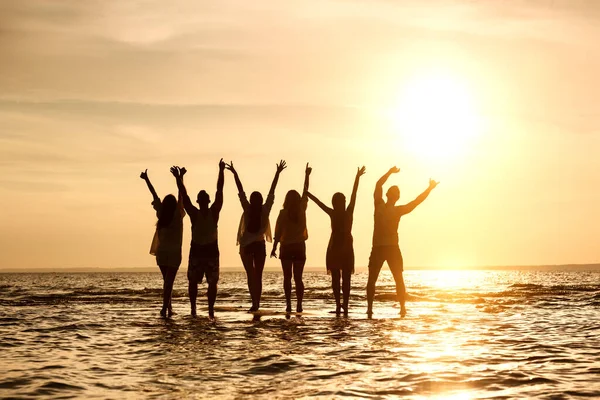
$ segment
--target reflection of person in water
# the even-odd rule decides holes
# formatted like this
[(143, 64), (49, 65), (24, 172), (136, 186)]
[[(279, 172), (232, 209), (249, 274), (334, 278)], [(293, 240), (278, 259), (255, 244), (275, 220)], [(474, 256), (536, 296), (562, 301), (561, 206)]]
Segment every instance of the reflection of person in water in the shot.
[(304, 187), (302, 197), (296, 190), (290, 190), (286, 195), (283, 207), (279, 214), (276, 224), (274, 241), (271, 256), (275, 258), (278, 244), (281, 242), (280, 256), (284, 278), (284, 289), (286, 300), (286, 311), (291, 312), (291, 282), (293, 274), (296, 290), (297, 303), (296, 312), (303, 312), (302, 303), (304, 292), (304, 285), (302, 279), (303, 270), (306, 260), (306, 249), (305, 242), (308, 237), (306, 221), (306, 211), (308, 200), (307, 195), (309, 184), (309, 177), (312, 170), (307, 163), (305, 171)]
[[(332, 202), (333, 208), (329, 208), (313, 195), (309, 192), (307, 195), (312, 200), (330, 217), (332, 231), (327, 251), (326, 260), (327, 271), (332, 275), (332, 288), (336, 303), (336, 314), (340, 313), (343, 307), (344, 313), (348, 314), (348, 307), (351, 284), (351, 276), (354, 272), (354, 253), (352, 232), (353, 216), (360, 177), (365, 173), (365, 166), (358, 169), (355, 179), (351, 197), (348, 207), (346, 209), (346, 197), (341, 193), (335, 193), (332, 198)], [(343, 306), (340, 301), (340, 278), (342, 278)]]
[[(183, 218), (185, 214), (181, 201), (178, 202), (176, 198), (171, 194), (168, 195), (161, 201), (149, 179), (147, 169), (139, 175), (146, 183), (153, 197), (152, 205), (156, 212), (158, 220), (150, 251), (150, 254), (157, 256), (155, 257), (163, 278), (163, 305), (160, 313), (164, 318), (168, 313), (169, 318), (173, 314), (171, 302), (172, 292), (175, 278), (179, 267), (181, 263), (182, 253)], [(185, 175), (185, 169), (181, 172)]]
[(192, 226), (192, 238), (189, 256), (188, 275), (189, 284), (188, 289), (191, 306), (191, 315), (196, 317), (196, 301), (198, 289), (198, 284), (202, 282), (204, 275), (208, 284), (207, 294), (208, 300), (209, 317), (214, 318), (214, 308), (217, 292), (217, 285), (219, 278), (219, 267), (218, 224), (220, 213), (223, 203), (223, 193), (225, 164), (221, 158), (219, 165), (219, 171), (217, 183), (217, 190), (214, 203), (210, 206), (210, 197), (206, 191), (202, 190), (198, 193), (197, 200), (199, 209), (192, 204), (183, 181), (182, 169), (173, 166), (171, 170), (176, 179), (185, 209), (190, 218)]
[(394, 205), (399, 199), (401, 193), (397, 185), (389, 188), (386, 195), (387, 201), (382, 201), (383, 185), (391, 175), (400, 171), (397, 167), (393, 167), (377, 182), (374, 194), (374, 222), (373, 245), (369, 261), (369, 274), (367, 286), (367, 299), (368, 303), (367, 314), (372, 315), (372, 306), (377, 279), (384, 262), (387, 261), (389, 267), (395, 280), (397, 296), (401, 306), (400, 314), (403, 318), (406, 314), (405, 301), (406, 294), (403, 276), (403, 261), (398, 242), (398, 227), (401, 217), (411, 212), (428, 197), (429, 193), (437, 186), (438, 182), (430, 179), (429, 187), (413, 201), (405, 205), (398, 206)]
[(262, 194), (256, 191), (251, 193), (249, 202), (246, 196), (239, 176), (232, 163), (225, 166), (233, 173), (243, 211), (238, 230), (237, 242), (240, 246), (240, 256), (247, 275), (247, 282), (252, 302), (251, 312), (259, 310), (262, 292), (262, 278), (266, 257), (266, 245), (265, 240), (272, 241), (269, 217), (274, 201), (274, 196), (280, 173), (287, 167), (285, 161), (281, 160), (276, 167), (276, 172), (264, 205)]

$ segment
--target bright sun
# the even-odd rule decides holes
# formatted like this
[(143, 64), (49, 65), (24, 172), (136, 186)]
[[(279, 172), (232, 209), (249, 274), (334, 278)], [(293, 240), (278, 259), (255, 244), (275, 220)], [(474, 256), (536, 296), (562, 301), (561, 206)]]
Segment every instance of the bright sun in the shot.
[(426, 73), (410, 80), (400, 93), (400, 98), (391, 115), (394, 125), (399, 132), (402, 144), (408, 150), (419, 156), (434, 160), (445, 160), (463, 155), (481, 131), (481, 124), (480, 117), (468, 86), (457, 77), (442, 73)]

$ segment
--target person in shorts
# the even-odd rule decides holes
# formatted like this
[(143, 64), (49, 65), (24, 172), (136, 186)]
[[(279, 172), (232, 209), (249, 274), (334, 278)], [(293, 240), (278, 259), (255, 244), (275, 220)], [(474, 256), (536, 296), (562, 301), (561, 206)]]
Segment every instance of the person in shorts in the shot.
[(188, 271), (188, 290), (191, 307), (191, 315), (196, 317), (196, 302), (198, 290), (198, 284), (202, 283), (205, 277), (208, 285), (207, 293), (209, 317), (214, 319), (214, 306), (217, 294), (217, 285), (219, 278), (219, 267), (218, 222), (223, 203), (224, 172), (225, 164), (222, 158), (219, 163), (219, 170), (217, 184), (217, 190), (214, 203), (210, 206), (210, 197), (205, 190), (201, 190), (197, 196), (198, 209), (193, 205), (187, 193), (183, 180), (182, 169), (175, 167), (180, 173), (174, 173), (185, 209), (191, 220), (192, 237), (189, 256)]
[(255, 312), (259, 310), (262, 293), (262, 279), (266, 256), (266, 241), (272, 241), (269, 217), (274, 201), (275, 190), (281, 173), (286, 167), (286, 162), (282, 160), (276, 166), (276, 172), (265, 202), (260, 192), (252, 192), (248, 201), (238, 174), (234, 167), (232, 162), (225, 167), (233, 173), (243, 211), (238, 230), (237, 243), (240, 247), (239, 251), (242, 262), (247, 275), (247, 282), (252, 304), (248, 312)]
[(303, 271), (306, 260), (306, 249), (305, 242), (308, 238), (306, 219), (306, 212), (308, 200), (309, 177), (312, 170), (307, 163), (305, 171), (304, 187), (302, 197), (296, 190), (290, 190), (286, 195), (283, 207), (279, 214), (276, 224), (274, 242), (271, 257), (276, 257), (277, 246), (281, 242), (280, 258), (284, 276), (284, 290), (286, 301), (286, 312), (292, 312), (291, 301), (291, 286), (292, 274), (295, 282), (297, 303), (296, 312), (303, 312), (302, 304), (304, 292), (304, 284), (302, 280)]
[(383, 185), (391, 175), (400, 171), (398, 167), (393, 167), (377, 182), (374, 194), (374, 223), (373, 244), (368, 267), (367, 300), (368, 304), (367, 314), (372, 316), (372, 308), (376, 284), (381, 269), (386, 260), (395, 281), (397, 296), (401, 306), (400, 314), (403, 318), (406, 314), (405, 300), (406, 292), (403, 277), (403, 260), (398, 241), (398, 228), (401, 217), (411, 212), (428, 197), (429, 193), (439, 184), (430, 178), (429, 187), (413, 201), (407, 204), (398, 206), (394, 205), (400, 199), (400, 191), (397, 185), (389, 188), (386, 195), (388, 201), (384, 202), (382, 197), (383, 191)]

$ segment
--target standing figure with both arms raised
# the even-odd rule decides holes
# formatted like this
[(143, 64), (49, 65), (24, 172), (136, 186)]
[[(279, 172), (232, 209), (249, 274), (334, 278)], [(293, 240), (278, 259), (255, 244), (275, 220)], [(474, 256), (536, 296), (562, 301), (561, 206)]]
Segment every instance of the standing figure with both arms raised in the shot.
[(309, 186), (309, 177), (312, 169), (307, 163), (305, 171), (305, 178), (302, 196), (295, 190), (288, 191), (285, 198), (283, 208), (280, 212), (276, 224), (275, 233), (271, 257), (276, 257), (278, 244), (281, 242), (280, 257), (284, 278), (284, 290), (286, 301), (286, 312), (290, 313), (292, 310), (291, 301), (292, 275), (295, 283), (297, 301), (296, 312), (303, 312), (302, 306), (304, 291), (304, 284), (302, 278), (304, 268), (306, 260), (306, 247), (305, 243), (308, 238), (306, 219), (306, 212), (308, 201), (307, 195)]
[(405, 205), (395, 206), (401, 194), (398, 186), (391, 186), (386, 193), (387, 201), (383, 201), (383, 185), (391, 175), (400, 171), (398, 167), (393, 167), (378, 180), (374, 193), (374, 223), (373, 244), (368, 267), (367, 299), (368, 303), (367, 314), (372, 315), (372, 308), (375, 291), (375, 287), (379, 273), (386, 260), (395, 280), (397, 296), (401, 307), (400, 313), (403, 318), (406, 314), (405, 300), (406, 292), (403, 277), (403, 260), (398, 241), (398, 228), (401, 217), (411, 212), (428, 197), (429, 193), (437, 186), (438, 182), (430, 179), (428, 188), (414, 200)]
[(282, 160), (276, 166), (276, 172), (264, 205), (261, 193), (256, 191), (251, 193), (249, 202), (244, 191), (242, 183), (232, 161), (225, 166), (233, 173), (243, 211), (238, 230), (237, 243), (240, 247), (240, 256), (247, 275), (247, 282), (252, 302), (250, 312), (259, 311), (262, 292), (262, 278), (266, 257), (266, 241), (271, 242), (272, 238), (269, 217), (274, 202), (275, 190), (281, 173), (286, 167), (286, 162)]
[[(360, 177), (365, 173), (365, 166), (358, 168), (349, 204), (346, 209), (346, 197), (340, 192), (334, 194), (332, 198), (332, 204), (333, 208), (329, 208), (311, 193), (307, 193), (308, 197), (316, 203), (324, 212), (328, 214), (331, 220), (331, 227), (332, 231), (327, 251), (326, 260), (327, 272), (332, 276), (332, 288), (336, 304), (336, 314), (340, 314), (342, 307), (344, 311), (344, 315), (348, 313), (349, 298), (351, 285), (351, 276), (354, 272), (354, 266), (355, 260), (354, 255), (352, 231), (353, 217)], [(340, 277), (342, 281), (343, 305), (340, 301)]]
[(217, 184), (217, 190), (214, 203), (210, 206), (210, 196), (205, 190), (201, 190), (197, 196), (198, 209), (192, 204), (183, 181), (183, 168), (173, 167), (171, 171), (176, 179), (185, 210), (190, 217), (192, 234), (187, 277), (189, 282), (188, 289), (191, 306), (191, 316), (196, 317), (196, 301), (198, 290), (198, 284), (202, 282), (205, 276), (208, 284), (208, 312), (210, 318), (214, 318), (214, 308), (217, 292), (217, 285), (219, 278), (219, 268), (218, 223), (223, 201), (224, 171), (225, 165), (222, 158), (219, 163), (219, 170)]

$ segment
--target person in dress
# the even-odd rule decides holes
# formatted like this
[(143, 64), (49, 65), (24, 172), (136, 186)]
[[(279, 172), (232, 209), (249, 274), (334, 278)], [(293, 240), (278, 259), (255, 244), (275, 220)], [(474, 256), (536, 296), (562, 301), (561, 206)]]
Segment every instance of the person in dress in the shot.
[(386, 193), (387, 201), (382, 200), (383, 186), (391, 174), (399, 173), (400, 169), (394, 166), (378, 180), (374, 193), (374, 229), (372, 247), (368, 268), (369, 273), (367, 287), (367, 314), (372, 316), (372, 308), (376, 284), (382, 266), (386, 260), (395, 281), (397, 295), (401, 308), (400, 313), (403, 318), (406, 314), (405, 300), (406, 296), (403, 275), (403, 260), (398, 241), (398, 228), (401, 217), (411, 212), (426, 199), (432, 190), (437, 186), (438, 182), (430, 179), (428, 188), (415, 199), (408, 204), (395, 206), (400, 197), (400, 191), (398, 186), (391, 186)]
[[(307, 193), (308, 198), (315, 202), (330, 218), (332, 230), (327, 250), (326, 259), (326, 268), (332, 279), (332, 288), (336, 304), (336, 314), (340, 314), (342, 307), (345, 315), (348, 313), (349, 298), (351, 285), (351, 276), (354, 272), (354, 266), (355, 260), (354, 255), (352, 231), (353, 217), (360, 177), (365, 174), (365, 166), (357, 169), (350, 201), (347, 208), (345, 195), (339, 192), (334, 194), (332, 198), (332, 203), (333, 209), (327, 206), (311, 193)], [(340, 278), (342, 282), (343, 305), (340, 300)]]
[(306, 260), (306, 247), (305, 243), (308, 238), (306, 219), (306, 210), (308, 201), (309, 177), (312, 170), (307, 163), (305, 171), (304, 189), (301, 196), (296, 190), (290, 190), (286, 195), (283, 207), (277, 219), (271, 257), (277, 257), (277, 247), (281, 242), (280, 257), (284, 278), (284, 290), (286, 301), (286, 312), (292, 312), (291, 299), (292, 275), (295, 283), (297, 301), (296, 312), (303, 312), (302, 304), (304, 292), (304, 284), (302, 278), (304, 268)]
[(232, 161), (225, 166), (233, 173), (237, 188), (240, 201), (243, 211), (238, 228), (237, 243), (240, 247), (239, 251), (242, 262), (247, 275), (247, 283), (252, 303), (250, 312), (259, 311), (262, 292), (262, 278), (266, 257), (266, 241), (271, 242), (272, 238), (269, 217), (274, 201), (275, 190), (281, 173), (286, 167), (286, 162), (282, 160), (276, 166), (276, 172), (265, 202), (260, 192), (255, 191), (251, 193), (249, 202), (244, 191), (242, 183)]
[(196, 303), (198, 287), (205, 277), (208, 284), (207, 296), (208, 300), (208, 312), (210, 319), (214, 318), (214, 306), (217, 294), (217, 284), (219, 280), (219, 260), (220, 256), (218, 244), (218, 222), (223, 203), (224, 174), (225, 164), (222, 158), (219, 163), (219, 170), (217, 184), (217, 190), (214, 203), (210, 205), (211, 201), (209, 195), (205, 190), (201, 190), (197, 196), (198, 209), (192, 204), (183, 181), (182, 169), (174, 166), (171, 170), (176, 179), (185, 210), (189, 216), (192, 226), (192, 237), (189, 256), (188, 273), (188, 290), (191, 307), (191, 316), (196, 317)]
[[(153, 197), (152, 205), (155, 211), (158, 219), (150, 251), (155, 257), (163, 278), (163, 304), (160, 314), (164, 317), (173, 315), (171, 300), (174, 281), (180, 265), (182, 257), (182, 248), (183, 220), (185, 213), (181, 199), (181, 197), (179, 202), (172, 194), (167, 195), (161, 202), (150, 180), (146, 170), (139, 175), (146, 183)], [(181, 173), (185, 175), (185, 168)]]

